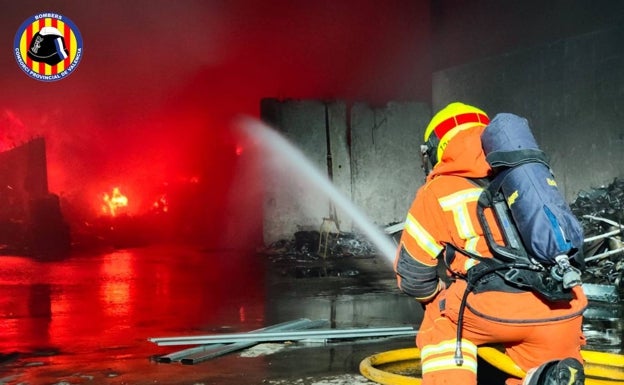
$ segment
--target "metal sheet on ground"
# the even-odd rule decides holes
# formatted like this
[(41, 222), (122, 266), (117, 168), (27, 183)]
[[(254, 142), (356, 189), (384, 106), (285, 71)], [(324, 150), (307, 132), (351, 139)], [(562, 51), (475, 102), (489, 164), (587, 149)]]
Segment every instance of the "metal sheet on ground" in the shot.
[[(231, 344), (214, 344), (185, 349), (180, 351), (174, 352), (167, 355), (155, 358), (157, 362), (169, 363), (175, 361), (179, 361), (183, 364), (190, 365), (256, 345), (259, 342), (253, 341), (248, 342), (239, 342)], [(304, 318), (296, 320), (290, 321), (255, 330), (249, 333), (260, 333), (272, 331), (282, 331), (297, 330), (322, 327), (327, 326), (329, 322), (326, 320), (312, 320)]]

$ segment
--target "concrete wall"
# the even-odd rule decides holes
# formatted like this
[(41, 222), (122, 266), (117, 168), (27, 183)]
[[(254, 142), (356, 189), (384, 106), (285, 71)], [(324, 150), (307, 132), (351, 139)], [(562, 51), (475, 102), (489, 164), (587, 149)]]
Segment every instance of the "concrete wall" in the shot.
[[(278, 157), (277, 161), (267, 167), (265, 175), (264, 214), (264, 243), (269, 244), (280, 239), (290, 239), (295, 232), (319, 227), (323, 217), (329, 216), (329, 199), (318, 192), (311, 183), (312, 177), (303, 173), (301, 165), (293, 164), (292, 159)], [(325, 112), (325, 104), (319, 101), (279, 101), (271, 99), (262, 100), (261, 109), (263, 120), (276, 129), (293, 145), (301, 150), (311, 165), (320, 172), (327, 176), (327, 148)]]
[[(262, 119), (276, 129), (305, 155), (308, 162), (321, 174), (331, 180), (333, 186), (374, 224), (382, 228), (390, 224), (403, 221), (416, 189), (423, 181), (424, 175), (420, 167), (419, 148), (424, 128), (430, 116), (429, 105), (416, 103), (390, 103), (382, 108), (372, 108), (362, 102), (351, 105), (338, 101), (327, 103), (309, 100), (288, 100), (264, 99), (261, 105)], [(280, 239), (290, 239), (295, 232), (301, 230), (319, 230), (324, 218), (332, 217), (332, 209), (336, 208), (337, 221), (341, 231), (357, 231), (357, 225), (339, 205), (333, 205), (334, 199), (309, 182), (316, 183), (310, 175), (306, 175), (292, 160), (285, 159), (267, 174), (264, 209), (264, 240), (266, 245)]]
[(568, 201), (572, 201), (580, 191), (607, 184), (617, 177), (624, 176), (624, 27), (614, 27), (482, 60), (468, 64), (435, 72), (433, 76), (433, 110), (437, 111), (450, 101), (459, 100), (480, 106), (492, 116), (499, 112), (511, 112), (526, 117), (529, 121), (539, 145), (551, 157), (551, 164), (560, 187)]
[(353, 201), (370, 215), (374, 223), (384, 227), (390, 224), (403, 221), (416, 190), (424, 181), (424, 173), (421, 167), (419, 150), (423, 135), (431, 113), (428, 104), (409, 102), (400, 103), (394, 102), (382, 108), (372, 108), (364, 104), (355, 104), (351, 111), (351, 142)]

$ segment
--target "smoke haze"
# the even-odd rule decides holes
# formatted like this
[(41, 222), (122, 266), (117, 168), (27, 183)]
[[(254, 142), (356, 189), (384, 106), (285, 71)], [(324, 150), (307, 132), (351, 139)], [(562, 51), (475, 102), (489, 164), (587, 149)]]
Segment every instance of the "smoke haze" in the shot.
[[(0, 62), (3, 75), (0, 79), (0, 150), (5, 150), (36, 136), (44, 136), (47, 144), (49, 185), (51, 191), (72, 202), (97, 210), (97, 196), (117, 186), (129, 196), (135, 210), (146, 209), (164, 186), (196, 180), (201, 180), (207, 216), (220, 217), (237, 167), (237, 139), (230, 129), (231, 120), (241, 115), (258, 116), (260, 101), (263, 97), (359, 100), (379, 105), (392, 100), (428, 100), (430, 95), (428, 1), (397, 0), (381, 2), (372, 0), (312, 1), (307, 2), (282, 0), (182, 1), (153, 0), (88, 2), (84, 1), (5, 1), (0, 19), (0, 31), (5, 47)], [(83, 57), (77, 69), (68, 77), (56, 82), (42, 82), (29, 78), (17, 65), (11, 48), (18, 28), (26, 19), (40, 12), (54, 12), (71, 19), (80, 31), (83, 39)]]

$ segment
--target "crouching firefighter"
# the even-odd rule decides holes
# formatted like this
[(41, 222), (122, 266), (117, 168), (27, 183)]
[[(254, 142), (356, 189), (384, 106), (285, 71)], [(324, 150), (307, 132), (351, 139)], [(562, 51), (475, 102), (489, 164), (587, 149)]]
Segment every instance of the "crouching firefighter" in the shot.
[[(486, 113), (473, 106), (454, 102), (435, 114), (425, 131), (422, 155), (433, 165), (423, 186), (419, 188), (408, 212), (394, 264), (399, 289), (422, 303), (425, 313), (415, 344), (421, 350), (422, 384), (477, 384), (477, 347), (483, 344), (501, 346), (505, 352), (528, 375), (523, 379), (507, 378), (506, 385), (528, 384), (533, 385), (584, 384), (584, 373), (580, 351), (585, 342), (582, 327), (582, 314), (588, 303), (580, 285), (582, 233), (577, 233), (580, 226), (567, 216), (562, 220), (559, 211), (567, 209), (560, 196), (537, 207), (541, 221), (522, 217), (522, 208), (527, 194), (545, 195), (551, 191), (524, 191), (516, 185), (530, 175), (546, 185), (557, 189), (545, 158), (532, 142), (520, 151), (504, 151), (506, 140), (512, 149), (523, 147), (512, 134), (527, 121), (512, 114), (499, 114), (490, 121)], [(542, 259), (538, 254), (554, 247), (557, 254)], [(494, 149), (483, 145), (488, 135), (494, 135)], [(530, 170), (527, 166), (547, 169), (548, 177)], [(527, 242), (523, 237), (525, 233), (536, 238)], [(545, 239), (555, 246), (544, 246)], [(532, 227), (523, 232), (521, 226)], [(576, 231), (564, 232), (571, 227)]]

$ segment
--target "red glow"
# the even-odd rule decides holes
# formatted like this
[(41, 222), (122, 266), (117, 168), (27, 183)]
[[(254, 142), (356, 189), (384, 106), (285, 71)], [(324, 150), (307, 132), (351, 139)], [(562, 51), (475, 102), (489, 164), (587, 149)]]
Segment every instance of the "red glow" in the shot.
[[(175, 229), (192, 229), (202, 241), (254, 245), (262, 238), (262, 201), (256, 198), (261, 180), (247, 172), (249, 158), (231, 128), (231, 121), (243, 115), (259, 117), (262, 98), (362, 101), (379, 106), (394, 100), (427, 101), (430, 97), (429, 2), (406, 0), (389, 1), (357, 0), (295, 2), (286, 0), (207, 2), (173, 2), (157, 0), (149, 2), (103, 2), (94, 8), (87, 2), (69, 2), (62, 11), (79, 25), (86, 45), (84, 61), (70, 77), (50, 85), (17, 73), (16, 63), (7, 61), (3, 72), (17, 74), (0, 79), (1, 87), (12, 91), (0, 95), (0, 150), (41, 135), (46, 138), (49, 190), (60, 195), (64, 212), (72, 217), (71, 226), (102, 215), (100, 194), (122, 180), (122, 193), (130, 198), (129, 207), (107, 207), (107, 215), (120, 215), (120, 210), (133, 215), (147, 214), (163, 191), (163, 182), (169, 182), (168, 213), (177, 215)], [(22, 2), (9, 2), (3, 9), (0, 25), (17, 27), (32, 10)], [(216, 230), (233, 218), (245, 218), (249, 233), (233, 232), (230, 239)], [(176, 47), (176, 61), (160, 58), (156, 47)], [(179, 175), (197, 176), (182, 188)], [(162, 19), (178, 33), (164, 33)], [(114, 20), (95, 17), (99, 14), (115, 15)], [(32, 101), (45, 100), (45, 108)], [(241, 182), (240, 175), (250, 176)]]
[(134, 269), (134, 265), (135, 253), (120, 251), (109, 255), (103, 261), (99, 273), (102, 278), (102, 283), (99, 296), (102, 302), (102, 307), (107, 315), (114, 316), (128, 316), (130, 305), (130, 283), (132, 279), (137, 273)]
[[(0, 277), (3, 294), (0, 298), (0, 352), (18, 351), (28, 359), (30, 352), (40, 352), (42, 348), (62, 347), (63, 354), (46, 357), (38, 356), (37, 361), (71, 360), (78, 366), (87, 362), (107, 361), (119, 354), (130, 354), (143, 358), (160, 351), (157, 347), (147, 342), (147, 338), (166, 334), (183, 335), (223, 325), (233, 325), (237, 328), (251, 330), (261, 326), (266, 316), (263, 264), (255, 255), (246, 253), (200, 252), (193, 248), (155, 248), (120, 250), (111, 253), (95, 254), (61, 261), (43, 262), (27, 257), (4, 256)], [(41, 379), (37, 379), (28, 383), (41, 383)], [(76, 362), (76, 355), (83, 358)]]
[(168, 200), (166, 195), (161, 195), (153, 204), (153, 210), (157, 213), (167, 213), (169, 209), (169, 207)]

